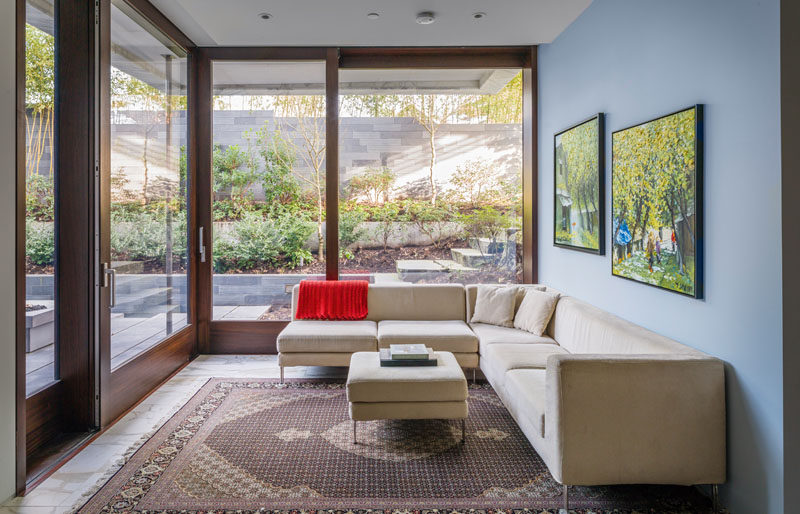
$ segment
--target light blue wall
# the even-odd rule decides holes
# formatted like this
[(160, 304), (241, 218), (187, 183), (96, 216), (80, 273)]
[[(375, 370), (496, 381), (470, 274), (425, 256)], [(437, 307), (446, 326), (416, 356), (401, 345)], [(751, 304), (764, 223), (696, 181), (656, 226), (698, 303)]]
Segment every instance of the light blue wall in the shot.
[[(727, 379), (729, 481), (722, 489), (723, 502), (735, 513), (782, 512), (782, 398), (781, 263), (779, 49), (779, 0), (597, 0), (551, 44), (539, 47), (540, 163), (539, 192), (540, 280), (651, 329), (728, 361)], [(600, 257), (553, 247), (553, 134), (599, 111), (607, 114), (606, 228), (610, 232), (611, 131), (695, 104), (705, 104), (705, 274), (705, 300), (696, 300), (610, 276), (610, 254)]]

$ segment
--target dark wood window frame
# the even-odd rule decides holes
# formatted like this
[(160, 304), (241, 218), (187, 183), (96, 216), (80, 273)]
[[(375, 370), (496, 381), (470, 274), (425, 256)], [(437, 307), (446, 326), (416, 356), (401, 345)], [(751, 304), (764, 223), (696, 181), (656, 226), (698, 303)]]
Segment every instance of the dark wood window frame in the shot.
[[(325, 60), (326, 67), (326, 255), (338, 255), (338, 154), (339, 148), (338, 69), (395, 68), (446, 68), (453, 69), (476, 68), (520, 68), (523, 73), (523, 127), (522, 134), (523, 156), (523, 283), (537, 282), (537, 208), (535, 202), (538, 180), (537, 93), (537, 48), (533, 46), (517, 47), (206, 47), (197, 48), (198, 85), (195, 108), (198, 117), (197, 136), (197, 176), (196, 195), (198, 222), (208, 234), (212, 223), (211, 169), (213, 136), (212, 86), (211, 65), (212, 61)], [(198, 264), (197, 311), (198, 353), (223, 354), (276, 354), (276, 337), (288, 322), (282, 321), (255, 321), (213, 320), (212, 263), (211, 236), (206, 241), (208, 260)], [(326, 279), (338, 280), (338, 259), (326, 259)]]

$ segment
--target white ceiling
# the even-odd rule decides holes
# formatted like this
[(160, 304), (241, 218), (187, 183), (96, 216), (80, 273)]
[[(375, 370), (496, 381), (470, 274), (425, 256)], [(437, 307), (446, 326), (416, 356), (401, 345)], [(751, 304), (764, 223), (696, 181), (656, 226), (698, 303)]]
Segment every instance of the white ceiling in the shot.
[[(434, 46), (525, 45), (551, 42), (590, 4), (592, 0), (226, 0), (151, 0), (164, 14), (198, 45), (207, 46)], [(415, 24), (416, 12), (433, 11), (437, 17), (435, 23), (428, 25)], [(478, 22), (471, 17), (473, 12), (485, 12), (487, 16)], [(273, 15), (272, 20), (264, 21), (257, 15), (265, 11)], [(371, 12), (380, 13), (379, 19), (371, 20), (365, 16)]]

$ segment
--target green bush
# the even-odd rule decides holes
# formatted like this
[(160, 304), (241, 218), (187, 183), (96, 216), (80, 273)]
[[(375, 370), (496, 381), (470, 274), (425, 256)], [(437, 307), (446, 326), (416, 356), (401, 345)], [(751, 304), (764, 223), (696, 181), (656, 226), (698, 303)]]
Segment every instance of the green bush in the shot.
[[(159, 212), (111, 211), (111, 232), (110, 236), (112, 258), (116, 260), (133, 260), (137, 261), (156, 260), (163, 261), (166, 257), (166, 215), (163, 210)], [(187, 231), (185, 212), (173, 212), (172, 217), (172, 235), (173, 255), (186, 255)]]
[(300, 187), (293, 173), (296, 160), (295, 152), (281, 136), (279, 132), (268, 132), (265, 126), (258, 134), (258, 141), (261, 146), (260, 154), (266, 166), (261, 179), (265, 196), (265, 203), (270, 204), (277, 202), (284, 204), (290, 204), (295, 202), (300, 194)]
[(54, 217), (54, 185), (52, 177), (33, 174), (26, 177), (26, 217), (39, 221), (53, 221)]
[(285, 210), (276, 216), (274, 223), (281, 239), (280, 250), (282, 260), (292, 268), (303, 265), (304, 263), (312, 260), (313, 256), (310, 251), (305, 248), (305, 244), (309, 238), (315, 231), (315, 225), (310, 219), (308, 215), (301, 212), (292, 212)]
[(26, 257), (34, 264), (42, 266), (52, 265), (54, 262), (54, 227), (52, 223), (43, 223), (30, 220), (26, 220)]
[(448, 224), (456, 220), (458, 214), (451, 206), (441, 204), (433, 205), (425, 201), (406, 200), (403, 206), (406, 214), (407, 220), (411, 222), (424, 234), (430, 239), (431, 243), (434, 247), (439, 248)]
[(350, 179), (347, 186), (347, 190), (351, 199), (365, 198), (368, 203), (375, 205), (387, 202), (389, 194), (393, 187), (397, 177), (395, 173), (385, 166), (380, 168), (369, 168)]
[(233, 233), (225, 237), (215, 237), (213, 252), (214, 258), (214, 268), (216, 272), (223, 273), (236, 270), (249, 270), (264, 264), (273, 264), (278, 260), (281, 236), (274, 224), (264, 219), (261, 214), (248, 212), (243, 215), (242, 219), (234, 224)]
[(352, 254), (347, 254), (347, 247), (357, 242), (365, 236), (367, 232), (361, 225), (367, 218), (367, 214), (363, 209), (356, 205), (350, 205), (340, 211), (339, 216), (339, 240), (340, 256), (345, 256), (352, 259)]
[(400, 207), (395, 203), (386, 203), (381, 206), (374, 207), (370, 211), (370, 218), (378, 223), (375, 233), (382, 240), (384, 252), (388, 251), (388, 243), (391, 237), (399, 232), (401, 227), (398, 222), (408, 221), (406, 215), (401, 214)]

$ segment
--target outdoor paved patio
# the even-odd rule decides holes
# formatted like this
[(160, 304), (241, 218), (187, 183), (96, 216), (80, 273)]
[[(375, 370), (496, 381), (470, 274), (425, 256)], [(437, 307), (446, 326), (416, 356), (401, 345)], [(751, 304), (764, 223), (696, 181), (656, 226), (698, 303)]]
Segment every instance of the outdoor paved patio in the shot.
[[(163, 313), (147, 318), (125, 317), (121, 314), (112, 314), (111, 321), (112, 340), (111, 349), (111, 369), (114, 369), (128, 360), (152, 347), (167, 336), (166, 326), (168, 314)], [(55, 346), (51, 344), (26, 355), (26, 390), (29, 395), (41, 389), (54, 380), (54, 352)], [(186, 313), (171, 313), (172, 329), (170, 333), (175, 332), (186, 325)]]

